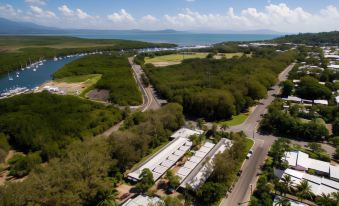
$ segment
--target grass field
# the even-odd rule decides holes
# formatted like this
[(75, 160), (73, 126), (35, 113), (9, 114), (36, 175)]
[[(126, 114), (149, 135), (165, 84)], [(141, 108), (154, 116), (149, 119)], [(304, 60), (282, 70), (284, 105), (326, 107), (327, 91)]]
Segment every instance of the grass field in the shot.
[[(145, 60), (145, 64), (152, 64), (155, 66), (159, 67), (172, 65), (179, 64), (185, 59), (206, 58), (208, 54), (209, 53), (201, 52), (197, 52), (199, 53), (183, 54), (172, 54), (168, 55), (158, 56), (151, 58), (152, 57), (147, 57), (143, 60)], [(227, 59), (237, 56), (235, 57), (239, 57), (243, 55), (243, 53), (240, 52), (236, 53), (219, 53), (213, 57), (216, 59), (228, 58)]]
[(84, 82), (93, 84), (97, 82), (102, 76), (101, 74), (91, 74), (87, 75), (71, 76), (67, 77), (54, 80), (57, 82), (73, 83)]
[(167, 66), (172, 65), (179, 64), (185, 59), (204, 58), (206, 58), (208, 54), (209, 53), (195, 53), (193, 54), (184, 54), (186, 55), (180, 54), (174, 54), (159, 56), (153, 57), (155, 58), (146, 57), (145, 60), (145, 64), (152, 64), (155, 66)]
[(241, 124), (248, 118), (249, 114), (250, 113), (241, 113), (241, 114), (234, 116), (233, 116), (231, 120), (220, 122), (218, 123), (221, 124), (226, 123), (227, 125), (231, 127), (232, 126), (240, 125)]
[(216, 59), (218, 59), (227, 58), (227, 59), (235, 57), (240, 57), (244, 54), (240, 52), (236, 53), (219, 53), (213, 57)]

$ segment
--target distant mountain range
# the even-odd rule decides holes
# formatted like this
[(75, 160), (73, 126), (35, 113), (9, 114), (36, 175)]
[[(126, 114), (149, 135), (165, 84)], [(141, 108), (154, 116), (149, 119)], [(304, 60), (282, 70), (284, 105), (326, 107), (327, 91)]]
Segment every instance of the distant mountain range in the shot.
[(28, 34), (26, 35), (43, 34), (58, 35), (63, 34), (67, 35), (68, 34), (102, 34), (102, 35), (115, 33), (116, 34), (123, 34), (127, 32), (130, 34), (133, 33), (137, 34), (144, 33), (155, 33), (159, 34), (160, 33), (169, 34), (192, 33), (203, 33), (224, 34), (279, 34), (283, 34), (278, 32), (270, 30), (262, 30), (240, 31), (234, 31), (230, 30), (209, 32), (203, 31), (180, 31), (169, 29), (166, 30), (150, 31), (136, 29), (130, 30), (102, 30), (80, 29), (64, 29), (52, 27), (48, 27), (28, 22), (20, 22), (9, 20), (4, 18), (0, 18), (0, 35), (19, 35)]

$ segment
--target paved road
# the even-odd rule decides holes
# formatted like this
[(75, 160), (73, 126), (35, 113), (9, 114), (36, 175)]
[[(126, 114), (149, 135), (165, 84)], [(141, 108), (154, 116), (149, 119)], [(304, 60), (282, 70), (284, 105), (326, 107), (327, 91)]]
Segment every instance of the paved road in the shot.
[(134, 61), (134, 57), (130, 57), (129, 60), (129, 62), (132, 68), (134, 75), (135, 78), (139, 86), (143, 96), (143, 104), (140, 106), (142, 111), (152, 110), (159, 109), (161, 106), (158, 99), (157, 98), (156, 93), (153, 87), (151, 86), (145, 87), (143, 83), (142, 84), (141, 75), (144, 73), (140, 65), (135, 64)]
[[(157, 99), (155, 91), (152, 86), (146, 87), (142, 84), (141, 75), (143, 72), (141, 66), (134, 63), (134, 57), (130, 57), (128, 60), (132, 68), (134, 77), (141, 91), (143, 99), (143, 104), (139, 106), (133, 107), (130, 108), (135, 109), (141, 109), (142, 112), (153, 109), (151, 110), (159, 109), (161, 106), (158, 99)], [(108, 137), (114, 132), (118, 130), (123, 123), (123, 121), (122, 121), (115, 125), (114, 125), (110, 128), (98, 136)]]
[(227, 198), (223, 199), (220, 205), (224, 206), (247, 205), (250, 198), (251, 192), (251, 184), (253, 192), (256, 185), (257, 175), (260, 171), (260, 167), (264, 162), (268, 152), (276, 137), (269, 135), (270, 136), (261, 135), (256, 131), (257, 126), (261, 119), (263, 114), (267, 113), (267, 107), (271, 104), (275, 97), (275, 95), (279, 95), (280, 91), (279, 83), (287, 79), (287, 76), (295, 64), (290, 64), (279, 76), (279, 80), (277, 84), (269, 91), (266, 99), (261, 100), (252, 113), (245, 122), (240, 125), (232, 127), (228, 130), (235, 132), (244, 131), (247, 136), (254, 138), (255, 143), (252, 149), (254, 153), (250, 159), (246, 160), (242, 168), (243, 172), (235, 185), (231, 193), (229, 193)]

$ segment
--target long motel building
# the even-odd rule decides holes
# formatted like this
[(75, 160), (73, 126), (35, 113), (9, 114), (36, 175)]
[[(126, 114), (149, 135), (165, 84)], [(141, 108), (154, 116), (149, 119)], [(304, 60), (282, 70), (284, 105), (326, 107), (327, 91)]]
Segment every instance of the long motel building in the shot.
[(156, 181), (162, 176), (184, 156), (187, 151), (189, 151), (192, 146), (192, 142), (189, 139), (190, 136), (195, 135), (200, 135), (204, 132), (200, 130), (193, 130), (186, 128), (182, 128), (174, 133), (171, 137), (174, 139), (159, 151), (153, 155), (144, 162), (136, 169), (132, 172), (128, 174), (127, 178), (133, 181), (140, 181), (140, 175), (145, 168), (149, 169), (152, 172), (154, 181)]
[(223, 138), (216, 144), (211, 143), (207, 141), (199, 150), (195, 152), (193, 156), (189, 158), (183, 166), (177, 171), (176, 175), (180, 177), (180, 188), (185, 188), (189, 185), (193, 190), (197, 190), (207, 179), (213, 171), (213, 160), (216, 155), (223, 152), (232, 146), (232, 141), (227, 139)]

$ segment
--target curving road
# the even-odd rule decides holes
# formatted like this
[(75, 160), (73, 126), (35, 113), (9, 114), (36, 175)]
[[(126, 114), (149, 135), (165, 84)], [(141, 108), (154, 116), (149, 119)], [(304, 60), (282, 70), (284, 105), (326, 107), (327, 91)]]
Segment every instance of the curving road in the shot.
[[(157, 99), (155, 91), (153, 87), (151, 86), (145, 87), (141, 79), (141, 75), (144, 73), (140, 65), (138, 65), (134, 63), (134, 58), (136, 57), (129, 57), (128, 60), (131, 66), (133, 73), (133, 75), (139, 87), (142, 94), (143, 100), (143, 104), (139, 106), (133, 107), (130, 108), (135, 109), (141, 109), (142, 113), (148, 110), (153, 110), (161, 108), (161, 104), (160, 104), (158, 99)], [(107, 137), (108, 137), (114, 132), (118, 130), (123, 123), (123, 121), (122, 121), (115, 125), (114, 125), (110, 128), (98, 136)]]
[(276, 137), (269, 135), (267, 136), (257, 133), (257, 124), (261, 121), (262, 115), (267, 112), (267, 107), (271, 104), (275, 97), (275, 95), (279, 95), (280, 91), (279, 83), (287, 79), (288, 74), (294, 66), (294, 64), (290, 64), (284, 71), (280, 73), (278, 79), (278, 83), (269, 91), (266, 99), (261, 100), (254, 110), (244, 123), (230, 128), (229, 130), (235, 132), (243, 131), (248, 137), (252, 137), (255, 143), (252, 149), (254, 153), (250, 159), (245, 161), (242, 167), (242, 173), (236, 184), (231, 192), (227, 194), (227, 198), (223, 199), (220, 205), (222, 206), (226, 206), (247, 205), (249, 201), (251, 194), (251, 190), (254, 191), (256, 184), (257, 179), (257, 175), (260, 171), (260, 167), (264, 162), (268, 152)]
[(136, 57), (131, 57), (128, 59), (133, 71), (134, 76), (142, 93), (143, 97), (143, 103), (140, 107), (142, 112), (152, 109), (152, 110), (159, 109), (161, 106), (157, 97), (156, 98), (156, 93), (154, 89), (151, 85), (147, 87), (146, 88), (142, 82), (141, 75), (144, 73), (140, 65), (138, 65), (134, 63), (134, 58)]

